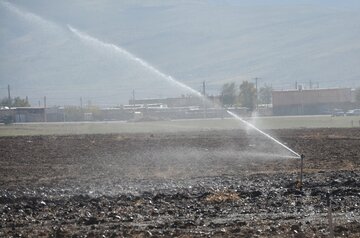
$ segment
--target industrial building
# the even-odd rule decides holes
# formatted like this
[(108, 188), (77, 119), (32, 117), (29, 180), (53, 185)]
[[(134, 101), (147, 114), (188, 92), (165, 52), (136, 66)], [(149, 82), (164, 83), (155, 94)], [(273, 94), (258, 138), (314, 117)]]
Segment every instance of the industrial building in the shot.
[(45, 110), (44, 108), (32, 107), (13, 107), (11, 108), (1, 108), (0, 111), (0, 119), (3, 120), (6, 118), (10, 117), (10, 121), (19, 123), (26, 122), (43, 122), (45, 119)]
[(350, 88), (328, 88), (324, 89), (305, 89), (274, 91), (272, 92), (273, 110), (273, 115), (307, 115), (326, 114), (330, 114), (335, 109), (340, 109), (345, 111), (352, 108), (354, 101), (353, 90)]
[(158, 104), (167, 105), (165, 106), (170, 108), (179, 107), (187, 107), (196, 106), (203, 107), (205, 103), (206, 107), (219, 107), (219, 105), (221, 105), (219, 96), (208, 96), (206, 101), (202, 98), (198, 97), (186, 96), (182, 96), (184, 97), (173, 98), (151, 99), (140, 99), (132, 100), (134, 99), (129, 100), (129, 105), (147, 105)]

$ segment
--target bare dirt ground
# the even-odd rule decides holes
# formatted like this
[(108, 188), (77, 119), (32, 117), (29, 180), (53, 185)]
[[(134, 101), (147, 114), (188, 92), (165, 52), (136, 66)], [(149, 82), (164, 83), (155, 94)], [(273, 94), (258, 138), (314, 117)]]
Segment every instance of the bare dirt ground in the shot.
[(328, 221), (327, 192), (331, 197), (335, 236), (360, 237), (360, 129), (304, 129), (299, 130), (276, 130), (270, 132), (296, 151), (306, 155), (304, 167), (304, 188), (301, 193), (296, 187), (299, 173), (300, 160), (267, 139), (244, 131), (212, 131), (171, 134), (131, 134), (0, 137), (0, 237), (192, 237), (327, 237), (329, 233)]

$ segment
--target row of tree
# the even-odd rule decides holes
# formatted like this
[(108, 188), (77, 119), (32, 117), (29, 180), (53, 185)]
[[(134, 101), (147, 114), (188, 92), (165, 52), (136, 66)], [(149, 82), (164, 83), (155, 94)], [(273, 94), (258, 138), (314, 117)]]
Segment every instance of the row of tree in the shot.
[(0, 106), (3, 107), (29, 107), (30, 105), (27, 99), (23, 99), (19, 97), (14, 97), (16, 98), (4, 98), (0, 100)]
[(247, 81), (243, 81), (239, 87), (233, 82), (224, 84), (221, 91), (222, 101), (223, 106), (240, 106), (248, 108), (253, 111), (257, 103), (264, 104), (271, 104), (271, 97), (272, 87), (267, 85), (261, 88), (257, 91), (255, 84)]

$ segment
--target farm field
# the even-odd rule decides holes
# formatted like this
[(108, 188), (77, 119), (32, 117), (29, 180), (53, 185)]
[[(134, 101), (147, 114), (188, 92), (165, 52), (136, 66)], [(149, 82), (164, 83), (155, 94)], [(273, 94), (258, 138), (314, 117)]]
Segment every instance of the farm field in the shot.
[[(54, 123), (28, 123), (8, 125), (0, 125), (0, 136), (35, 135), (50, 135), (73, 134), (97, 134), (120, 133), (141, 133), (174, 132), (196, 131), (213, 130), (219, 130), (238, 129), (243, 127), (242, 123), (234, 119), (196, 119), (192, 120), (155, 121), (147, 122), (128, 122), (122, 121), (100, 122), (76, 122)], [(325, 116), (289, 116), (285, 117), (268, 117), (248, 118), (246, 119), (261, 129), (283, 129), (306, 128), (345, 128), (360, 127), (360, 116), (337, 117)]]
[(298, 186), (300, 160), (258, 134), (239, 129), (145, 133), (124, 133), (102, 134), (11, 136), (0, 137), (0, 211), (1, 217), (0, 236), (55, 237), (218, 237), (244, 237), (248, 236), (267, 237), (325, 237), (329, 235), (327, 202), (326, 195), (330, 194), (333, 214), (334, 232), (336, 236), (360, 237), (360, 148), (360, 130), (356, 128), (323, 128), (319, 129), (292, 129), (268, 130), (271, 134), (278, 138), (296, 151), (305, 155), (304, 166), (304, 189), (300, 192)]

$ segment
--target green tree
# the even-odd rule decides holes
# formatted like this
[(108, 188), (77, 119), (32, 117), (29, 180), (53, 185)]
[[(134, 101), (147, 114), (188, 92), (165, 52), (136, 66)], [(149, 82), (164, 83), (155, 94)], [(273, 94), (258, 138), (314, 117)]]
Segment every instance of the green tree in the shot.
[(234, 82), (230, 83), (226, 83), (223, 85), (221, 93), (222, 97), (222, 104), (227, 106), (234, 105), (236, 101), (236, 86)]
[(30, 106), (29, 102), (25, 99), (23, 99), (19, 97), (15, 97), (14, 99), (10, 99), (10, 103), (8, 98), (3, 98), (0, 102), (0, 106), (8, 106), (10, 105), (12, 107), (28, 107)]
[(74, 106), (65, 106), (64, 109), (64, 116), (66, 121), (82, 121), (84, 118), (83, 111), (80, 107)]
[(272, 87), (265, 84), (265, 86), (260, 88), (259, 91), (259, 99), (258, 97), (259, 103), (266, 104), (270, 104), (272, 100), (272, 92), (273, 88)]
[(240, 86), (239, 100), (241, 105), (248, 108), (252, 111), (254, 110), (256, 102), (256, 89), (254, 83), (251, 83), (247, 81), (244, 81)]
[(25, 99), (21, 99), (20, 97), (15, 97), (13, 101), (13, 102), (12, 106), (15, 107), (28, 107), (30, 106), (29, 102)]
[(3, 98), (2, 100), (1, 98), (0, 105), (0, 106), (5, 107), (13, 106), (12, 105), (12, 100), (10, 100), (10, 103), (8, 98)]
[(101, 111), (99, 107), (92, 105), (93, 106), (88, 106), (85, 110), (85, 112), (90, 113), (91, 113), (94, 120), (100, 120), (101, 118)]

